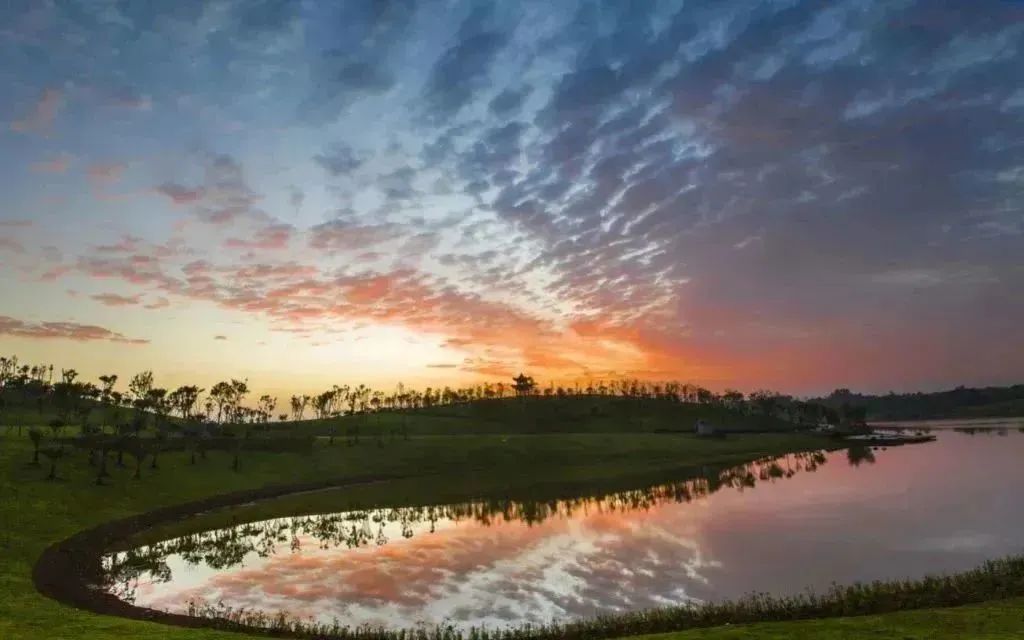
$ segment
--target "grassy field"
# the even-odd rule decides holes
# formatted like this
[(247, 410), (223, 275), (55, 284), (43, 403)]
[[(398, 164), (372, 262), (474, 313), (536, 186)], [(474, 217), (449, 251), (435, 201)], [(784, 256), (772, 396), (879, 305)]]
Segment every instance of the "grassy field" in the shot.
[[(500, 494), (551, 495), (561, 491), (602, 491), (670, 477), (686, 467), (732, 463), (784, 452), (819, 448), (829, 443), (815, 436), (787, 433), (733, 435), (723, 439), (698, 439), (692, 435), (655, 433), (615, 433), (602, 431), (589, 433), (449, 435), (415, 435), (379, 443), (364, 436), (358, 446), (348, 446), (341, 441), (330, 447), (322, 438), (309, 454), (244, 453), (239, 473), (232, 471), (228, 452), (211, 452), (208, 459), (192, 467), (184, 453), (162, 454), (159, 471), (144, 467), (141, 480), (131, 480), (131, 469), (113, 468), (109, 486), (96, 487), (83, 451), (60, 463), (57, 482), (44, 481), (46, 469), (28, 466), (32, 450), (28, 438), (8, 429), (0, 439), (0, 558), (0, 638), (14, 640), (158, 638), (189, 640), (240, 638), (239, 634), (208, 630), (185, 629), (94, 614), (67, 607), (37, 594), (30, 579), (32, 566), (44, 548), (83, 529), (126, 516), (223, 493), (267, 486), (375, 475), (394, 477), (388, 482), (336, 491), (347, 501), (400, 504), (419, 503)], [(791, 637), (824, 638), (871, 637), (878, 638), (961, 637), (965, 634), (941, 636), (951, 629), (971, 629), (971, 637), (1002, 638), (1024, 629), (1022, 601), (1013, 600), (963, 608), (850, 619), (742, 626), (672, 635), (676, 638), (718, 638)], [(304, 499), (293, 506), (297, 512), (309, 506)], [(409, 431), (421, 433), (431, 428), (420, 426)]]

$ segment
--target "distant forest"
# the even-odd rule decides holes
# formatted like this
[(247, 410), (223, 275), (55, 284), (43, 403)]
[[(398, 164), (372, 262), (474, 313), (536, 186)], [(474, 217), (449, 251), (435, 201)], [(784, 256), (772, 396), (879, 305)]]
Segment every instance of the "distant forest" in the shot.
[(827, 396), (813, 401), (835, 408), (845, 405), (865, 408), (868, 420), (900, 420), (958, 418), (1017, 417), (1024, 416), (1024, 383), (1006, 387), (969, 388), (961, 386), (951, 390), (929, 393), (913, 393), (877, 395), (866, 395), (852, 392), (847, 389), (838, 389)]

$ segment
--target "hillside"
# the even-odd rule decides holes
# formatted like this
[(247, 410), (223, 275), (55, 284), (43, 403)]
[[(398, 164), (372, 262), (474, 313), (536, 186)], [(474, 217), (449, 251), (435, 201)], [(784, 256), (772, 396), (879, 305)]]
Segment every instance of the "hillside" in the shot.
[(1024, 417), (1024, 383), (1011, 386), (974, 388), (962, 387), (938, 392), (873, 395), (862, 394), (840, 389), (825, 397), (812, 400), (831, 407), (838, 408), (845, 404), (866, 409), (868, 419), (879, 420), (912, 420), (954, 418)]

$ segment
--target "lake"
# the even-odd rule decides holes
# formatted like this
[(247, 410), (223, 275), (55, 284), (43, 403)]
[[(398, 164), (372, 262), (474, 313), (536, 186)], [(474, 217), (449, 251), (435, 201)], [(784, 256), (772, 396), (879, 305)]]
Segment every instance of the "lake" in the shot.
[(912, 577), (971, 568), (988, 559), (1024, 551), (1024, 463), (1024, 422), (1013, 420), (971, 432), (931, 423), (936, 442), (898, 447), (799, 454), (724, 470), (706, 470), (701, 478), (607, 495), (545, 502), (482, 501), (440, 506), (353, 511), (267, 520), (186, 536), (105, 556), (109, 591), (139, 606), (184, 613), (191, 603), (213, 603), (319, 620), (404, 627), (450, 623), (463, 628), (561, 620), (696, 601), (719, 601), (759, 591), (782, 595), (856, 581)]

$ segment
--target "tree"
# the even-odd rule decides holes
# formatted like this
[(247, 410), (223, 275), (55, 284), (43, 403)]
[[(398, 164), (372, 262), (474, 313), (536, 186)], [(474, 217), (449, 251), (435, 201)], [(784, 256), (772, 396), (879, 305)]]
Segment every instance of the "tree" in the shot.
[(250, 392), (246, 380), (231, 379), (232, 401), (232, 406), (237, 411), (241, 406), (245, 396)]
[(144, 409), (146, 408), (145, 402), (148, 395), (153, 386), (153, 372), (148, 370), (135, 374), (129, 382), (129, 392), (133, 399), (133, 403), (137, 408)]
[(168, 400), (171, 410), (175, 411), (185, 420), (192, 420), (199, 397), (203, 390), (197, 386), (193, 385), (183, 385), (171, 392), (168, 396)]
[(857, 445), (850, 447), (847, 451), (847, 455), (848, 463), (852, 466), (858, 467), (863, 463), (871, 464), (875, 462), (875, 457), (870, 447), (865, 445)]
[(233, 443), (233, 453), (232, 470), (236, 472), (240, 471), (240, 453), (243, 443), (241, 438), (236, 438)]
[(107, 469), (107, 460), (110, 447), (112, 443), (110, 436), (101, 435), (97, 436), (96, 448), (99, 450), (99, 463), (95, 483), (98, 487), (103, 485), (103, 480), (110, 475)]
[(210, 389), (210, 399), (215, 403), (217, 410), (217, 423), (223, 422), (223, 417), (225, 410), (230, 407), (233, 401), (233, 388), (229, 382), (219, 382)]
[(523, 396), (530, 395), (536, 389), (536, 384), (533, 378), (520, 373), (517, 377), (513, 378), (513, 388), (518, 396)]
[(18, 359), (15, 355), (9, 358), (0, 356), (0, 388), (4, 388), (15, 379), (18, 369)]
[(57, 478), (56, 474), (57, 462), (64, 457), (64, 450), (62, 446), (58, 445), (53, 445), (42, 448), (41, 453), (50, 460), (50, 470), (47, 476), (47, 480), (56, 480)]
[(261, 422), (265, 424), (268, 422), (277, 404), (277, 399), (267, 395), (262, 395), (257, 402), (257, 410), (260, 416)]
[(291, 412), (293, 420), (302, 420), (304, 412), (308, 405), (310, 398), (306, 395), (292, 395), (290, 402)]
[(722, 396), (722, 399), (726, 406), (732, 409), (739, 409), (743, 407), (744, 396), (742, 392), (730, 389), (726, 389)]
[(29, 437), (33, 444), (33, 457), (31, 465), (37, 467), (39, 466), (39, 459), (40, 447), (42, 442), (43, 436), (42, 432), (37, 427), (32, 427), (29, 431)]
[(333, 396), (333, 391), (329, 390), (315, 396), (312, 401), (312, 407), (315, 412), (317, 419), (325, 419), (330, 413), (330, 409)]
[(781, 397), (780, 395), (772, 391), (764, 390), (758, 390), (749, 395), (750, 400), (766, 418), (772, 417), (779, 406)]
[(141, 469), (146, 458), (149, 454), (149, 449), (147, 443), (141, 438), (137, 437), (127, 438), (126, 451), (135, 459), (135, 471), (132, 479), (141, 480)]
[(110, 374), (108, 375), (102, 375), (98, 378), (101, 383), (101, 398), (104, 403), (111, 403), (113, 391), (118, 379), (117, 374)]

